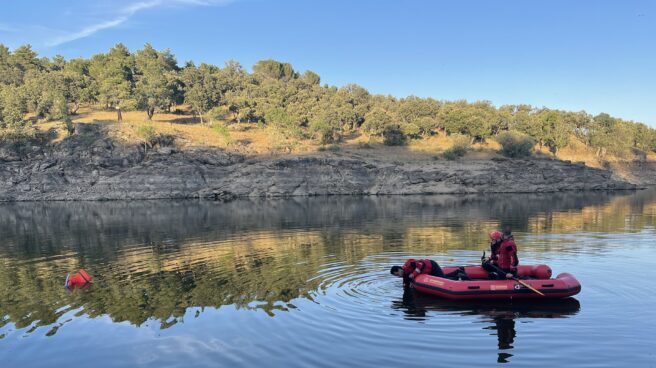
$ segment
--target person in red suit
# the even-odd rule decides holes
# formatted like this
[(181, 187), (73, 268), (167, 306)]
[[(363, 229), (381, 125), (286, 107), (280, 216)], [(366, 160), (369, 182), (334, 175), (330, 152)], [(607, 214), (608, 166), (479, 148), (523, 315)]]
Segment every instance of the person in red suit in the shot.
[(489, 272), (490, 278), (495, 279), (512, 278), (517, 277), (517, 267), (519, 263), (517, 252), (517, 247), (510, 229), (506, 228), (503, 233), (499, 231), (492, 231), (489, 235), (490, 238), (491, 256), (483, 261), (483, 268)]
[(444, 273), (441, 268), (435, 261), (428, 259), (417, 260), (413, 259), (408, 259), (403, 266), (391, 266), (390, 273), (398, 277), (402, 277), (406, 286), (411, 286), (417, 276), (421, 274), (426, 274), (438, 277), (453, 279), (460, 279), (469, 280), (469, 278), (462, 268), (447, 274)]

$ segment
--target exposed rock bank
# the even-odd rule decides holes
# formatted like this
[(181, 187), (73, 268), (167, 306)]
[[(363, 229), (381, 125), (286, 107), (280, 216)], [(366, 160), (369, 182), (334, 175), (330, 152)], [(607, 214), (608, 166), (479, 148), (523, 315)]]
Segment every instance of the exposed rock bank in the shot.
[(90, 200), (180, 198), (227, 198), (251, 196), (364, 195), (517, 192), (547, 192), (581, 190), (617, 190), (634, 189), (636, 185), (614, 178), (610, 171), (590, 168), (585, 165), (547, 159), (514, 160), (506, 159), (452, 161), (436, 160), (405, 164), (332, 153), (321, 153), (308, 156), (287, 156), (278, 158), (235, 155), (216, 150), (188, 150), (178, 151), (172, 147), (160, 147), (145, 155), (143, 146), (117, 144), (105, 136), (92, 131), (52, 144), (27, 146), (18, 151), (5, 147), (0, 149), (0, 201), (46, 200)]

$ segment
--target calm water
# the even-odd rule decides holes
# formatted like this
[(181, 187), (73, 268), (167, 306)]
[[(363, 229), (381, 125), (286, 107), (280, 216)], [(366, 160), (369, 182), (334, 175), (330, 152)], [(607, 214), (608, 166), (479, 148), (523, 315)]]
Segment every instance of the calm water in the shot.
[[(656, 367), (655, 259), (656, 189), (632, 193), (399, 197), (377, 198), (341, 197), (277, 200), (241, 200), (229, 203), (169, 201), (85, 203), (21, 203), (0, 205), (0, 366), (5, 367), (194, 367), (198, 366), (263, 367), (405, 366), (416, 363), (432, 366), (487, 367), (491, 366)], [(513, 227), (523, 263), (547, 263), (557, 272), (572, 272), (584, 286), (577, 298), (548, 303), (454, 303), (404, 292), (400, 280), (388, 274), (388, 268), (408, 257), (430, 257), (442, 264), (476, 264), (487, 245), (486, 232), (509, 224)], [(65, 274), (84, 266), (96, 279), (91, 290), (68, 292), (63, 288)]]

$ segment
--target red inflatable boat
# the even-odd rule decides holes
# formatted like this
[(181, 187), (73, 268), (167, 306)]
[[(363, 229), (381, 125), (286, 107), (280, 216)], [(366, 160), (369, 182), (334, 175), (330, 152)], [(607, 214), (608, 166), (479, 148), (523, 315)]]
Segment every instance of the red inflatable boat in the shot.
[[(551, 269), (545, 265), (520, 265), (518, 269), (518, 274), (522, 282), (527, 284), (545, 295), (540, 295), (515, 280), (488, 280), (488, 273), (480, 266), (465, 266), (465, 271), (471, 280), (463, 281), (447, 279), (428, 275), (420, 275), (416, 277), (414, 285), (416, 290), (420, 292), (454, 300), (491, 299), (513, 299), (536, 298), (547, 299), (564, 298), (578, 294), (581, 289), (581, 285), (573, 275), (566, 273), (561, 273), (555, 278), (551, 278)], [(455, 271), (457, 267), (444, 267), (443, 271), (447, 273)]]

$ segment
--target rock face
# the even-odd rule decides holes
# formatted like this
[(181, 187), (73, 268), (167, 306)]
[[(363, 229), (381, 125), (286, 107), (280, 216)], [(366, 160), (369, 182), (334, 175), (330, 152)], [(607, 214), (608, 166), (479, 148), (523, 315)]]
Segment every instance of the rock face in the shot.
[(656, 162), (650, 161), (627, 161), (629, 162), (615, 163), (610, 164), (608, 168), (615, 174), (613, 177), (626, 181), (643, 186), (652, 185), (656, 185)]
[(397, 194), (479, 193), (508, 192), (547, 192), (581, 190), (616, 190), (635, 189), (635, 185), (613, 178), (611, 172), (562, 161), (535, 158), (526, 160), (499, 159), (462, 161), (427, 161), (404, 164), (329, 153), (324, 153), (307, 156), (277, 158), (247, 157), (229, 154), (219, 150), (192, 150), (178, 151), (171, 147), (160, 147), (145, 154), (142, 146), (120, 146), (103, 136), (89, 134), (65, 140), (57, 144), (23, 147), (19, 153), (5, 148), (0, 149), (0, 201), (48, 200), (105, 200), (116, 199), (203, 198), (224, 199), (251, 196), (370, 195)]

